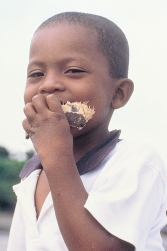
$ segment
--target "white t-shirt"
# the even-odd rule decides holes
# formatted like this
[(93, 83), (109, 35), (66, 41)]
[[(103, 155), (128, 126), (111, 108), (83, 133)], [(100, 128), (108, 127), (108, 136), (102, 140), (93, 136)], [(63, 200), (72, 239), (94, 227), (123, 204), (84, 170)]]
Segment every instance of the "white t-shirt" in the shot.
[[(135, 246), (135, 251), (163, 251), (162, 242), (160, 231), (166, 224), (167, 193), (166, 182), (167, 173), (158, 153), (151, 147), (142, 143), (132, 143), (122, 139), (116, 146), (102, 161), (97, 168), (81, 176), (84, 185), (89, 195), (85, 207), (107, 231), (121, 239), (127, 241)], [(14, 186), (14, 190), (17, 196), (17, 203), (12, 223), (7, 251), (63, 251), (68, 250), (61, 235), (55, 216), (51, 194), (47, 196), (38, 219), (36, 219), (36, 212), (34, 202), (34, 193), (38, 177), (41, 170), (35, 170), (25, 179), (19, 184)]]

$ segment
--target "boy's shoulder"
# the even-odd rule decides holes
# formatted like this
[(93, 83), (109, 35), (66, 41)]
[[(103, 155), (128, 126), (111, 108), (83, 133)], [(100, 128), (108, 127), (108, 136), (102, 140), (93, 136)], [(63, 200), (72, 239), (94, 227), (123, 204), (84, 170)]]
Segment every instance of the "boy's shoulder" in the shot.
[(155, 158), (161, 159), (161, 157), (158, 151), (154, 145), (150, 143), (143, 141), (133, 141), (125, 139), (123, 139), (117, 144), (116, 149), (116, 151), (120, 152), (123, 155), (127, 155), (127, 157), (129, 156), (134, 157), (138, 156), (139, 159), (139, 157), (144, 159), (144, 158), (148, 160), (151, 163), (150, 161), (153, 159), (157, 159)]
[(118, 148), (118, 152), (119, 150), (121, 151), (128, 155), (136, 156), (137, 155), (138, 157), (145, 158), (150, 161), (152, 160), (150, 159), (156, 158), (161, 159), (160, 155), (157, 149), (153, 144), (143, 141), (132, 141), (125, 139), (123, 139), (117, 144)]
[[(133, 170), (133, 166), (137, 168), (137, 165), (139, 169), (144, 168), (146, 168), (146, 166), (152, 169), (157, 171), (164, 178), (167, 173), (167, 170), (165, 165), (159, 152), (155, 146), (154, 145), (147, 142), (141, 141), (130, 141), (126, 139), (124, 139), (119, 142), (116, 146), (115, 150), (115, 157), (121, 161), (119, 162), (123, 164), (121, 165), (130, 165)], [(111, 160), (112, 162), (112, 157)]]

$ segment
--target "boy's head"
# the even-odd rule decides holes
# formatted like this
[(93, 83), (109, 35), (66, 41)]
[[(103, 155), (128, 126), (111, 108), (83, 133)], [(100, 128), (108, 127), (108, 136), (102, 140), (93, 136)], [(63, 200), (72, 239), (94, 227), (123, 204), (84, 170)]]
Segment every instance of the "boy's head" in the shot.
[(105, 18), (89, 14), (85, 14), (72, 12), (73, 13), (64, 13), (56, 15), (46, 21), (38, 28), (33, 37), (31, 42), (29, 63), (27, 71), (27, 81), (24, 98), (26, 103), (31, 103), (34, 96), (40, 94), (46, 98), (49, 94), (53, 94), (61, 103), (72, 102), (89, 102), (90, 107), (95, 107), (95, 114), (83, 131), (91, 131), (95, 128), (99, 128), (101, 133), (108, 129), (108, 124), (114, 110), (124, 106), (132, 94), (133, 88), (133, 82), (127, 78), (128, 70), (128, 43), (122, 31), (113, 23)]
[(48, 19), (40, 25), (37, 30), (47, 27), (51, 27), (59, 23), (67, 22), (73, 24), (78, 24), (94, 31), (97, 33), (99, 50), (100, 49), (107, 59), (109, 63), (109, 69), (110, 73), (113, 78), (124, 78), (128, 76), (129, 55), (129, 51), (128, 42), (124, 34), (120, 28), (116, 24), (109, 20), (103, 17), (96, 15), (84, 13), (76, 12), (65, 12), (56, 15)]

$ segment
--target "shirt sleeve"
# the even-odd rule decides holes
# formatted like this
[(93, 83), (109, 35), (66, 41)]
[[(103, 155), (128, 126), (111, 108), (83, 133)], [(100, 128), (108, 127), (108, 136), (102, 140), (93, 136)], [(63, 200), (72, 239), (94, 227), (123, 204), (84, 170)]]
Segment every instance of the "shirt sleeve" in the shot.
[(7, 251), (26, 251), (25, 238), (25, 232), (24, 227), (23, 214), (21, 206), (19, 202), (17, 201), (15, 210), (14, 214), (10, 231), (8, 243)]
[(146, 242), (150, 233), (151, 229), (156, 228), (161, 229), (166, 222), (165, 215), (165, 206), (166, 194), (162, 171), (162, 166), (163, 164), (160, 158), (154, 153), (150, 154), (146, 157), (146, 153), (135, 153), (133, 151), (128, 154), (123, 154), (113, 157), (112, 164), (110, 161), (101, 173), (89, 194), (85, 207), (107, 231), (121, 239), (133, 244), (136, 248), (136, 250), (145, 250)]

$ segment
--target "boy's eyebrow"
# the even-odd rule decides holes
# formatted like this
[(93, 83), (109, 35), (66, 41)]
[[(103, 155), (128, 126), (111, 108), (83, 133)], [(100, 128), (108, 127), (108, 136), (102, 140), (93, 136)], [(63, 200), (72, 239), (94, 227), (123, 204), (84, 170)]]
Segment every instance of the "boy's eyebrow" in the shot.
[(41, 67), (44, 66), (44, 62), (40, 61), (32, 61), (34, 60), (30, 61), (27, 67), (27, 71), (29, 68), (29, 67), (33, 66), (37, 66)]
[(66, 57), (60, 60), (61, 63), (67, 63), (71, 61), (82, 61), (80, 60), (87, 62), (91, 61), (86, 58), (82, 57), (78, 57), (74, 56), (76, 57)]
[[(56, 63), (55, 61), (55, 64), (59, 64), (68, 63), (74, 61), (84, 61), (88, 63), (89, 62), (91, 61), (83, 57), (78, 57), (74, 56), (76, 57), (66, 57), (59, 60), (59, 58)], [(31, 60), (29, 63), (27, 68), (30, 68), (28, 67), (35, 65), (33, 66), (37, 66), (41, 67), (45, 65), (45, 62), (43, 61), (44, 62), (36, 60)]]

